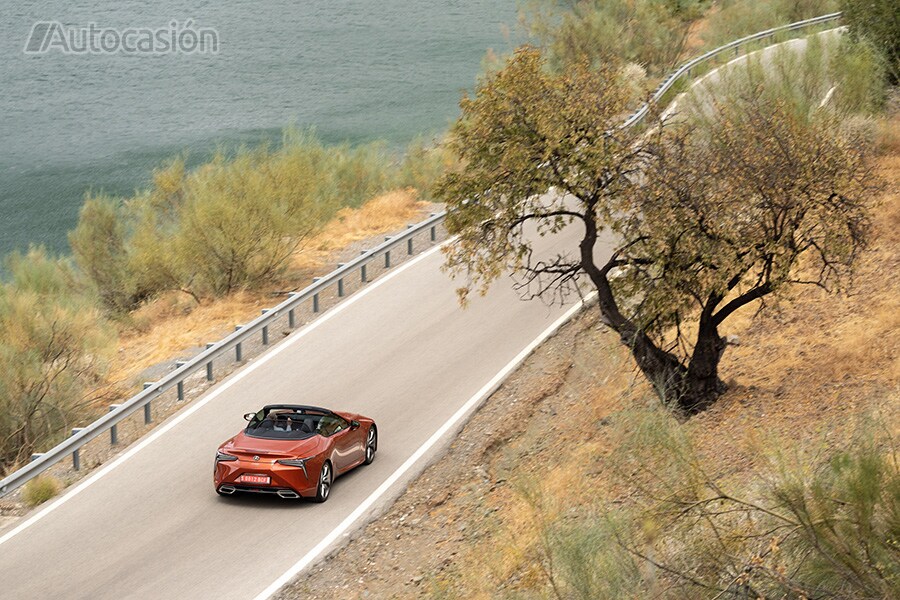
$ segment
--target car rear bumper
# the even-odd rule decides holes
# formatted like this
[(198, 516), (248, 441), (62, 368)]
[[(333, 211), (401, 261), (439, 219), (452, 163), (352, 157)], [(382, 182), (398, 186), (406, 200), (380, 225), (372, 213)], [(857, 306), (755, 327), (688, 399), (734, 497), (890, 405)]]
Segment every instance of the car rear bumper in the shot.
[(284, 488), (266, 487), (268, 488), (250, 486), (239, 484), (230, 484), (226, 483), (218, 486), (217, 491), (221, 494), (230, 495), (238, 493), (250, 493), (272, 495), (276, 495), (282, 498), (291, 499), (295, 499), (302, 496), (294, 490), (289, 488)]
[[(273, 463), (265, 464), (242, 460), (237, 461), (219, 462), (215, 465), (214, 485), (216, 490), (222, 494), (247, 493), (277, 495), (284, 498), (309, 497), (316, 495), (317, 480), (312, 472), (304, 473), (304, 469)], [(270, 478), (269, 484), (247, 483), (241, 481), (241, 475), (264, 475)]]

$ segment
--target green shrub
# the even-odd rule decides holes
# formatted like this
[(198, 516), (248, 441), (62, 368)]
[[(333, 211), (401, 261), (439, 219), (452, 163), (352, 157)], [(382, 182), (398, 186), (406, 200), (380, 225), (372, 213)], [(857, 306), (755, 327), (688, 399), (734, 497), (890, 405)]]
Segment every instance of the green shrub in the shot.
[(708, 26), (702, 35), (707, 47), (711, 48), (719, 46), (748, 35), (772, 28), (838, 11), (840, 9), (838, 0), (726, 0), (720, 3), (720, 10), (711, 15)]
[(140, 302), (158, 290), (143, 278), (138, 276), (134, 269), (131, 244), (128, 243), (125, 214), (116, 200), (103, 194), (97, 195), (88, 194), (80, 212), (77, 227), (69, 233), (69, 242), (77, 265), (95, 285), (101, 304), (115, 312), (125, 312), (137, 306)]
[(381, 144), (325, 146), (311, 131), (287, 129), (279, 148), (244, 148), (231, 155), (220, 152), (211, 161), (189, 172), (180, 158), (155, 172), (151, 188), (123, 201), (101, 196), (88, 197), (70, 240), (77, 263), (93, 283), (104, 306), (115, 312), (126, 312), (163, 290), (182, 290), (198, 300), (276, 281), (283, 275), (292, 254), (344, 206), (357, 207), (374, 196), (405, 183), (425, 187), (438, 168), (422, 152), (401, 162)]
[[(881, 600), (900, 597), (900, 466), (892, 439), (871, 433), (887, 429), (881, 424), (864, 423), (856, 440), (846, 450), (838, 451), (824, 462), (814, 449), (769, 441), (781, 450), (758, 468), (759, 478), (743, 478), (726, 482), (706, 471), (700, 461), (689, 459), (690, 438), (672, 419), (666, 420), (655, 410), (638, 411), (622, 420), (620, 429), (626, 431), (619, 455), (611, 458), (631, 487), (640, 490), (629, 508), (617, 511), (620, 532), (607, 543), (620, 545), (654, 571), (668, 591), (664, 598), (838, 598), (846, 600)], [(638, 584), (646, 591), (656, 584), (647, 576)]]
[(41, 475), (29, 481), (23, 486), (22, 497), (27, 506), (34, 507), (39, 505), (53, 498), (59, 493), (61, 486), (57, 479), (51, 476)]
[(840, 110), (849, 113), (875, 113), (883, 108), (886, 97), (885, 62), (872, 44), (865, 40), (843, 40), (841, 46), (833, 56), (830, 65), (830, 77), (835, 83), (835, 101)]
[(26, 255), (12, 255), (8, 260), (9, 281), (0, 285), (0, 470), (25, 461), (36, 448), (57, 441), (73, 427), (84, 423), (91, 416), (90, 399), (86, 397), (87, 392), (100, 378), (105, 368), (104, 358), (113, 345), (110, 329), (96, 307), (96, 300), (85, 292), (73, 269), (65, 262), (49, 258), (41, 249), (33, 249)]
[(756, 476), (724, 477), (714, 455), (701, 459), (694, 448), (689, 426), (680, 424), (649, 398), (645, 406), (618, 413), (610, 429), (616, 450), (601, 460), (614, 474), (615, 502), (599, 488), (594, 503), (561, 510), (559, 504), (569, 498), (543, 495), (538, 484), (514, 482), (513, 488), (530, 509), (530, 520), (536, 535), (536, 545), (523, 548), (523, 564), (538, 565), (543, 580), (512, 597), (520, 598), (579, 598), (605, 600), (649, 597), (670, 599), (811, 598), (851, 600), (883, 600), (900, 597), (900, 465), (895, 444), (883, 423), (864, 421), (846, 449), (823, 455), (825, 449), (767, 438), (765, 455), (757, 460)]
[[(809, 477), (790, 471), (776, 479), (769, 493), (771, 498), (784, 516), (782, 520), (791, 525), (782, 536), (781, 562), (789, 568), (791, 582), (812, 596), (818, 590), (829, 590), (854, 598), (900, 598), (900, 469), (895, 457), (867, 439), (857, 448), (839, 453)], [(788, 589), (788, 582), (773, 582), (775, 589)]]
[(432, 186), (437, 179), (454, 164), (454, 157), (443, 143), (430, 143), (422, 138), (417, 138), (408, 145), (399, 173), (399, 184), (403, 187), (411, 187), (419, 191), (418, 198), (427, 201), (432, 200)]
[(900, 8), (896, 0), (841, 0), (844, 21), (848, 26), (851, 37), (856, 41), (865, 41), (882, 56), (885, 69), (891, 83), (895, 84), (900, 82)]

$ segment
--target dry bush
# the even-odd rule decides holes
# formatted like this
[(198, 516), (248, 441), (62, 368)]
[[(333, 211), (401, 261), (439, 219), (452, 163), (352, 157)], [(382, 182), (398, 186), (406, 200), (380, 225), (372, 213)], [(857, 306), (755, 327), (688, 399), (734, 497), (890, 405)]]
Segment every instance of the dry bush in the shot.
[(880, 154), (887, 156), (900, 156), (900, 119), (884, 119), (879, 121), (877, 131), (877, 147)]
[(595, 598), (600, 599), (657, 597), (662, 598), (840, 598), (848, 600), (883, 600), (900, 595), (900, 473), (894, 444), (883, 422), (864, 420), (850, 450), (827, 453), (826, 448), (772, 441), (765, 449), (770, 458), (758, 468), (756, 477), (724, 478), (716, 475), (715, 457), (703, 459), (695, 452), (691, 433), (650, 402), (646, 408), (619, 413), (614, 427), (622, 435), (617, 452), (606, 459), (632, 491), (627, 502), (614, 504), (598, 489), (595, 502), (562, 512), (557, 504), (561, 497), (534, 486), (518, 488), (528, 512), (519, 518), (520, 528), (514, 534), (531, 531), (519, 568), (532, 564), (534, 582), (517, 590), (517, 597)]
[(324, 228), (320, 235), (312, 238), (308, 246), (318, 250), (331, 250), (344, 247), (356, 241), (370, 237), (383, 231), (398, 227), (406, 220), (416, 218), (426, 204), (418, 199), (418, 193), (413, 187), (401, 190), (396, 190), (374, 197), (357, 209), (346, 207), (338, 211), (331, 222)]
[(27, 482), (22, 490), (22, 498), (26, 505), (30, 507), (35, 507), (51, 499), (57, 495), (61, 489), (61, 485), (58, 480), (51, 476), (45, 475), (41, 475)]

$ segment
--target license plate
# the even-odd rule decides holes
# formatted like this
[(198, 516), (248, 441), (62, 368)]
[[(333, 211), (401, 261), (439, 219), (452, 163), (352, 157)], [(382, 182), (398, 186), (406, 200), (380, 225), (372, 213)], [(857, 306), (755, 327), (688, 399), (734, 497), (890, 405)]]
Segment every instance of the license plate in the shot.
[(267, 485), (270, 484), (270, 476), (264, 475), (253, 475), (245, 474), (240, 476), (240, 480), (242, 483), (263, 484)]

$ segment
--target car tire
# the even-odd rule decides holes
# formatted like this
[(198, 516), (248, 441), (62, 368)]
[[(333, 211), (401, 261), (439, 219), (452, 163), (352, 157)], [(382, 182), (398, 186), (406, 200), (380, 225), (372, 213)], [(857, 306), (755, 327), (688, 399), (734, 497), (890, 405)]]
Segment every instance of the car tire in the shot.
[(364, 464), (367, 465), (371, 464), (374, 460), (377, 449), (377, 444), (378, 440), (376, 427), (372, 425), (367, 434), (366, 440), (365, 457)]
[(334, 480), (332, 464), (328, 461), (325, 461), (320, 471), (319, 479), (316, 490), (315, 502), (322, 503), (326, 501), (330, 495), (332, 485)]

